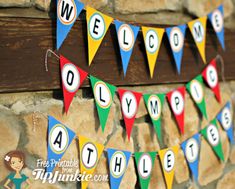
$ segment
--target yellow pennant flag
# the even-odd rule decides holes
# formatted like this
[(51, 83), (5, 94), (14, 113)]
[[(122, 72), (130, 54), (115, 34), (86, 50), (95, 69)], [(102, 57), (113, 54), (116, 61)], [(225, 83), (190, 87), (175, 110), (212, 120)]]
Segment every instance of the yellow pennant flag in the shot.
[(206, 64), (205, 48), (206, 38), (206, 29), (207, 17), (205, 16), (192, 21), (188, 23), (189, 28), (191, 32), (195, 42), (199, 50), (199, 51), (204, 63)]
[(154, 70), (156, 62), (157, 57), (159, 52), (160, 47), (163, 35), (165, 30), (163, 29), (158, 28), (142, 27), (142, 29), (145, 45), (147, 56), (150, 73), (151, 79), (153, 76)]
[(88, 43), (88, 51), (89, 65), (91, 64), (94, 57), (105, 35), (110, 25), (113, 20), (114, 19), (110, 17), (106, 15), (105, 15), (98, 11), (90, 7), (87, 7), (86, 12), (87, 25)]
[[(84, 175), (92, 175), (98, 163), (100, 157), (104, 149), (104, 146), (101, 144), (93, 142), (89, 139), (82, 136), (79, 136), (79, 140), (80, 158), (80, 173)], [(87, 181), (83, 180), (81, 185), (82, 187), (80, 188), (85, 189), (86, 189), (88, 185), (89, 181)]]
[(179, 148), (179, 146), (175, 146), (173, 147), (161, 150), (159, 152), (160, 159), (161, 163), (165, 178), (166, 186), (167, 184), (167, 189), (171, 189), (172, 187), (173, 180), (174, 176), (175, 167), (176, 163), (176, 158), (178, 154)]

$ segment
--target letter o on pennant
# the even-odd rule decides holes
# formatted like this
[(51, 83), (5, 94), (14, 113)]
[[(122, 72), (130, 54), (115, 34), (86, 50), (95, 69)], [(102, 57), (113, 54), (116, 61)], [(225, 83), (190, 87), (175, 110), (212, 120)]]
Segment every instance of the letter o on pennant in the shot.
[(164, 160), (163, 160), (164, 162), (163, 167), (164, 165), (164, 170), (167, 172), (173, 171), (171, 170), (174, 168), (175, 160), (175, 156), (172, 150), (168, 150), (165, 154), (164, 156)]
[(213, 88), (217, 85), (218, 81), (217, 71), (216, 71), (215, 67), (214, 67), (211, 65), (210, 65), (207, 67), (206, 74), (208, 85), (212, 88)]
[(123, 113), (125, 116), (126, 117), (130, 119), (134, 117), (136, 113), (137, 109), (137, 102), (135, 97), (133, 93), (128, 91), (124, 93), (122, 97), (121, 102)]
[(49, 144), (52, 151), (57, 154), (62, 154), (67, 149), (69, 141), (69, 137), (68, 133), (66, 129), (63, 125), (59, 124), (56, 124), (51, 130), (49, 134)]
[(153, 30), (149, 30), (146, 34), (146, 36), (145, 45), (148, 52), (152, 54), (156, 52), (159, 48), (159, 38), (157, 33)]
[(190, 90), (193, 98), (196, 102), (197, 103), (201, 103), (203, 99), (204, 94), (202, 86), (197, 80), (193, 80), (190, 84)]
[(91, 37), (95, 40), (99, 40), (100, 39), (104, 36), (105, 30), (105, 23), (103, 17), (98, 13), (96, 13), (92, 15), (89, 21), (88, 28), (89, 26), (89, 33)]
[(99, 105), (100, 107), (105, 108), (109, 108), (111, 104), (112, 99), (110, 91), (106, 84), (103, 82), (100, 81), (96, 83), (94, 87), (94, 93), (96, 101)]
[(174, 52), (178, 52), (182, 49), (184, 40), (183, 34), (179, 28), (175, 27), (173, 28), (172, 29), (170, 33), (170, 40), (171, 46)]
[(110, 162), (110, 171), (111, 173), (114, 178), (118, 178), (122, 176), (124, 174), (126, 167), (126, 158), (125, 154), (121, 151), (116, 151), (112, 156)]
[(224, 129), (227, 130), (231, 127), (232, 123), (232, 118), (230, 110), (226, 107), (222, 110), (221, 117), (221, 122)]
[(69, 64), (65, 64), (62, 69), (62, 81), (64, 86), (67, 91), (72, 92), (70, 93), (76, 92), (77, 88), (78, 89), (80, 85), (80, 76), (79, 72), (76, 67), (72, 64), (68, 63)]
[(197, 158), (199, 154), (199, 146), (197, 141), (193, 138), (192, 138), (187, 141), (185, 151), (186, 157), (188, 161), (188, 162), (193, 163)]
[(134, 34), (130, 26), (126, 24), (125, 24), (121, 25), (121, 26), (118, 31), (119, 44), (121, 49), (125, 51), (129, 51), (133, 47), (134, 43)]
[(209, 143), (213, 146), (217, 146), (219, 142), (219, 134), (218, 130), (215, 125), (212, 124), (208, 126), (207, 129), (207, 135)]
[(98, 152), (96, 146), (92, 143), (86, 143), (83, 147), (81, 152), (82, 162), (84, 166), (88, 169), (91, 169), (95, 167), (97, 163), (98, 159)]
[(76, 6), (74, 0), (59, 0), (57, 10), (57, 15), (59, 19), (61, 22), (62, 23), (66, 25), (70, 25), (72, 23), (76, 20), (77, 14)]
[(212, 14), (212, 22), (213, 28), (214, 28), (216, 32), (220, 32), (223, 28), (224, 23), (222, 14), (219, 10), (215, 10)]
[(139, 160), (138, 165), (138, 170), (139, 174), (141, 177), (141, 178), (145, 179), (149, 177), (151, 173), (152, 167), (152, 161), (150, 155), (146, 153), (145, 153), (143, 154), (142, 154)]
[(184, 108), (184, 101), (183, 97), (180, 92), (176, 91), (174, 91), (171, 96), (171, 103), (173, 111), (176, 115), (180, 115), (183, 112)]

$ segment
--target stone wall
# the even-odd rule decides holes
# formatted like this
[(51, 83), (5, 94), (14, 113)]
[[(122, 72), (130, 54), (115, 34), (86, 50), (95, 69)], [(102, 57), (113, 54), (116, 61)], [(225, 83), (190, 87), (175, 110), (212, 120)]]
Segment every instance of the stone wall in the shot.
[[(5, 168), (2, 161), (5, 154), (14, 149), (19, 149), (24, 151), (27, 156), (27, 163), (28, 167), (23, 171), (32, 178), (31, 171), (36, 167), (35, 163), (36, 159), (41, 158), (46, 159), (47, 151), (47, 120), (44, 115), (50, 114), (72, 129), (78, 134), (83, 135), (96, 141), (102, 143), (107, 147), (116, 148), (133, 152), (138, 151), (156, 151), (160, 149), (178, 144), (199, 131), (199, 129), (204, 128), (208, 123), (200, 114), (188, 94), (186, 95), (185, 124), (185, 134), (181, 136), (167, 102), (164, 106), (162, 121), (163, 143), (159, 143), (147, 113), (143, 100), (141, 101), (130, 142), (127, 140), (120, 108), (120, 103), (117, 96), (115, 96), (115, 102), (112, 107), (104, 134), (101, 130), (94, 101), (92, 94), (91, 87), (87, 89), (79, 90), (71, 105), (68, 116), (62, 114), (63, 110), (63, 104), (62, 91), (23, 93), (0, 94), (0, 182), (10, 173)], [(192, 0), (136, 0), (134, 4), (132, 0), (91, 0), (93, 1), (82, 0), (88, 4), (112, 16), (123, 20), (149, 23), (172, 24), (178, 24), (185, 23), (195, 17), (204, 15), (223, 1), (207, 0), (200, 1)], [(208, 143), (202, 137), (199, 168), (199, 183), (194, 183), (192, 179), (181, 149), (177, 158), (174, 183), (173, 189), (180, 189), (182, 188), (189, 189), (205, 188), (210, 189), (232, 189), (235, 185), (235, 148), (229, 142), (225, 132), (220, 127), (220, 131), (225, 157), (225, 163), (219, 162)], [(35, 7), (45, 11), (49, 11), (51, 6), (51, 2), (46, 0), (0, 0), (0, 7)], [(126, 173), (121, 184), (120, 189), (126, 189), (139, 188), (133, 159), (131, 159)], [(152, 175), (149, 188), (165, 189), (166, 188), (159, 160), (157, 157)], [(209, 120), (215, 117), (222, 106), (217, 103), (212, 92), (206, 88), (205, 95)], [(167, 92), (177, 87), (177, 85), (159, 85), (157, 86), (135, 87), (128, 87), (128, 89), (144, 93), (160, 93)], [(235, 101), (235, 82), (228, 82), (226, 83), (221, 83), (221, 91), (223, 104), (227, 101)], [(226, 22), (226, 27), (234, 28), (234, 9), (235, 1), (229, 0), (224, 0)], [(50, 188), (48, 189), (74, 188), (79, 187), (79, 184), (73, 183), (57, 183), (54, 185), (47, 184), (43, 185), (39, 182), (33, 182), (32, 189)], [(77, 141), (74, 141), (63, 158), (64, 160), (75, 159), (79, 158)], [(105, 154), (103, 154), (97, 167), (96, 173), (108, 174), (107, 163)], [(108, 183), (91, 183), (89, 185), (89, 189), (98, 188), (110, 188)]]

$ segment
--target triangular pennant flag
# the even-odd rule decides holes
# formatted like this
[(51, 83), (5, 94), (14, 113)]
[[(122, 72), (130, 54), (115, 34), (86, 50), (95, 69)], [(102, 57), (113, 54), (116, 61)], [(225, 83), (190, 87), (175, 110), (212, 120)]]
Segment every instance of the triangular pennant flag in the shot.
[(142, 189), (148, 189), (149, 184), (151, 176), (152, 168), (153, 170), (155, 160), (157, 153), (158, 152), (146, 152), (148, 153), (141, 152), (137, 152), (133, 155), (135, 155), (135, 160), (138, 173), (139, 177), (140, 185)]
[(176, 158), (178, 154), (179, 148), (179, 146), (175, 146), (170, 148), (164, 149), (159, 151), (159, 155), (162, 167), (164, 174), (165, 180), (167, 187), (167, 189), (171, 189), (172, 187), (173, 180), (174, 178), (174, 174), (176, 162)]
[(218, 38), (221, 45), (223, 49), (224, 50), (225, 50), (224, 35), (224, 14), (223, 5), (220, 5), (220, 6), (208, 15), (208, 17), (212, 25), (215, 32), (216, 32), (217, 38)]
[(179, 128), (181, 133), (184, 134), (184, 117), (185, 99), (185, 87), (181, 87), (168, 93), (167, 94), (167, 98), (171, 107), (172, 110), (174, 114)]
[(70, 105), (75, 94), (86, 78), (87, 77), (87, 73), (78, 67), (62, 56), (60, 56), (60, 64), (62, 83), (63, 90), (64, 102), (65, 111), (67, 114)]
[(207, 17), (205, 16), (189, 22), (188, 25), (193, 37), (199, 51), (204, 63), (206, 64), (205, 46), (206, 42), (206, 29)]
[[(70, 145), (76, 134), (74, 132), (51, 116), (48, 116), (48, 149), (47, 160), (50, 162), (52, 160), (58, 163)], [(54, 169), (56, 165), (55, 163), (50, 163), (49, 165), (46, 169), (47, 172), (53, 172)]]
[(193, 176), (196, 181), (198, 181), (198, 167), (199, 161), (200, 143), (200, 134), (198, 133), (191, 138), (185, 141), (181, 144), (181, 146), (185, 155), (185, 157), (187, 161)]
[(128, 138), (130, 141), (130, 137), (132, 129), (136, 115), (141, 97), (142, 97), (142, 94), (140, 93), (135, 92), (122, 89), (118, 89), (118, 91), (120, 99), (122, 109), (122, 113), (123, 115), (126, 128), (127, 136), (128, 134)]
[(152, 122), (154, 126), (155, 131), (157, 134), (159, 141), (163, 142), (162, 141), (161, 128), (161, 118), (163, 106), (165, 99), (165, 94), (144, 94), (143, 96), (146, 106), (146, 107), (151, 118)]
[(156, 28), (142, 27), (142, 29), (145, 45), (147, 56), (149, 68), (151, 79), (153, 76), (154, 70), (156, 63), (156, 61), (159, 51), (162, 40), (162, 38), (164, 33), (164, 29), (158, 28)]
[(118, 189), (119, 187), (126, 170), (127, 169), (129, 160), (131, 156), (131, 152), (125, 151), (121, 151), (114, 149), (107, 149), (108, 159), (109, 168), (110, 176), (110, 188), (113, 189)]
[(113, 20), (114, 19), (110, 17), (106, 15), (105, 15), (98, 11), (90, 7), (87, 7), (86, 10), (87, 27), (88, 41), (88, 45), (89, 65), (91, 64), (94, 57), (105, 35), (110, 25)]
[(180, 73), (181, 67), (181, 63), (183, 52), (184, 43), (185, 35), (186, 25), (179, 25), (174, 27), (166, 28), (166, 31), (169, 41), (172, 51), (176, 65), (178, 73), (179, 75)]
[[(87, 138), (82, 136), (79, 136), (79, 140), (80, 158), (80, 170), (81, 174), (86, 175), (92, 175), (94, 172), (99, 160), (102, 153), (104, 149), (104, 146), (101, 144), (94, 142)], [(81, 185), (81, 189), (86, 189), (88, 185), (89, 181), (85, 180), (83, 180)]]
[(77, 18), (84, 7), (84, 4), (76, 0), (57, 0), (57, 34), (56, 39), (57, 37), (57, 42), (56, 46), (57, 50), (58, 50), (67, 36)]
[(212, 147), (217, 156), (224, 162), (224, 156), (223, 152), (222, 145), (219, 133), (218, 126), (217, 127), (216, 119), (215, 119), (211, 121), (209, 125), (202, 130), (201, 131), (202, 134), (208, 142)]
[(227, 102), (223, 109), (220, 112), (217, 116), (217, 119), (220, 123), (223, 128), (226, 132), (229, 139), (232, 144), (234, 144), (235, 143), (234, 138), (234, 134), (233, 130), (234, 128), (232, 116), (231, 109), (231, 103), (229, 102)]
[(204, 70), (202, 73), (202, 75), (204, 79), (210, 88), (211, 88), (215, 95), (217, 100), (221, 103), (220, 89), (219, 84), (218, 74), (217, 72), (216, 59), (213, 59), (209, 64)]
[(139, 29), (139, 27), (128, 24), (115, 20), (116, 21), (114, 21), (117, 34), (117, 36), (119, 44), (121, 56), (123, 69), (125, 77), (127, 69), (130, 59), (133, 49), (135, 42)]
[(116, 87), (107, 83), (104, 82), (90, 75), (90, 79), (96, 104), (100, 122), (103, 133), (104, 131), (109, 113), (110, 112), (110, 108), (113, 102), (113, 98), (116, 90)]
[(192, 98), (201, 112), (203, 116), (207, 119), (207, 114), (205, 100), (204, 88), (203, 79), (201, 75), (199, 75), (196, 77), (188, 83), (187, 82), (186, 87)]

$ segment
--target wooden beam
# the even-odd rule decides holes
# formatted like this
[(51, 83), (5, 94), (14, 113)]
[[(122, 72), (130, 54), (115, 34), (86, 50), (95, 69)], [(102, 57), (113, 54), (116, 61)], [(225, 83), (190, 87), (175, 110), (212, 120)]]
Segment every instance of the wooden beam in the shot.
[[(201, 72), (204, 66), (201, 60), (200, 56), (188, 29), (186, 32), (186, 38), (182, 63), (182, 70), (180, 75), (177, 74), (170, 47), (166, 35), (164, 36), (157, 61), (153, 80), (150, 78), (147, 63), (142, 33), (140, 32), (136, 41), (126, 77), (123, 76), (122, 67), (115, 29), (112, 24), (105, 37), (91, 66), (88, 66), (87, 55), (87, 39), (86, 22), (78, 19), (58, 53), (62, 54), (77, 65), (91, 74), (105, 81), (117, 86), (126, 86), (158, 84), (187, 82)], [(55, 35), (56, 31), (56, 20), (47, 18), (2, 18), (0, 20), (0, 68), (1, 72), (0, 77), (0, 92), (38, 91), (47, 90), (60, 89), (59, 61), (54, 56), (48, 57), (48, 62), (49, 72), (45, 72), (44, 63), (45, 54), (47, 49), (55, 49), (56, 39)], [(207, 34), (206, 53), (208, 62), (215, 57), (219, 52), (225, 60), (225, 76), (227, 80), (235, 79), (235, 65), (233, 61), (235, 57), (235, 32), (226, 29), (225, 36), (226, 52), (222, 51), (214, 31), (209, 27)], [(82, 87), (90, 86), (87, 79)], [(156, 28), (160, 25), (154, 25)]]

